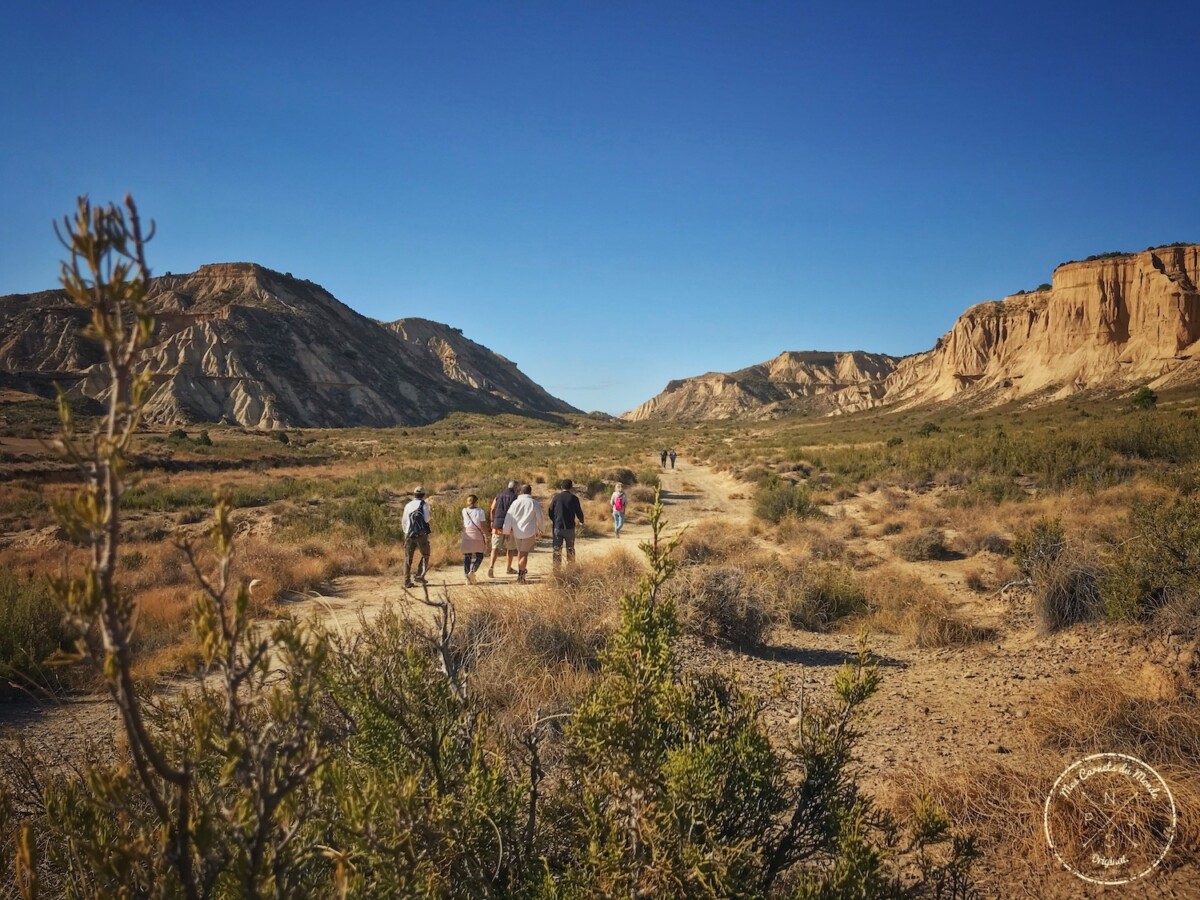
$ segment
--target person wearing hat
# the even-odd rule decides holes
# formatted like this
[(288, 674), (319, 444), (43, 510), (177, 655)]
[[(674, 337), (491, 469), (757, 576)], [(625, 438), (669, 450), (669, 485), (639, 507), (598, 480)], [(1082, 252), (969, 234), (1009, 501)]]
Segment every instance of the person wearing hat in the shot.
[(419, 549), (421, 558), (417, 576), (418, 581), (424, 582), (430, 556), (431, 511), (429, 505), (425, 500), (425, 490), (419, 486), (413, 492), (413, 498), (405, 507), (402, 514), (402, 525), (405, 535), (405, 587), (410, 588), (414, 586), (412, 575), (412, 565), (415, 552)]
[(553, 567), (556, 571), (560, 568), (563, 545), (565, 544), (568, 565), (575, 562), (575, 526), (577, 520), (580, 525), (584, 524), (584, 516), (579, 499), (572, 491), (573, 483), (569, 478), (561, 481), (561, 491), (552, 498), (549, 508), (549, 517), (552, 527), (552, 553)]

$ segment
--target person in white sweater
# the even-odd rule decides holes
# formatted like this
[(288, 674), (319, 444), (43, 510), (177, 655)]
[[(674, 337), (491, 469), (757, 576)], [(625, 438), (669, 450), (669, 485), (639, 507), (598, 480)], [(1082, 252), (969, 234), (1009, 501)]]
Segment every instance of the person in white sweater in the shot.
[(519, 496), (512, 502), (505, 517), (503, 529), (504, 533), (512, 536), (516, 545), (518, 572), (517, 583), (526, 583), (528, 554), (534, 548), (537, 538), (545, 531), (545, 516), (540, 504), (533, 498), (531, 485), (525, 484)]

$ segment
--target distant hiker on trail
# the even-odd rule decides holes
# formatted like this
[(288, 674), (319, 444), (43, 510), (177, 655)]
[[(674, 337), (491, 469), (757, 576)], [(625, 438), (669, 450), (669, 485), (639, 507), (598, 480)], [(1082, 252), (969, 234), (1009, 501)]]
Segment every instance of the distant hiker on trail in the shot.
[(533, 550), (538, 536), (545, 531), (545, 518), (541, 506), (532, 496), (532, 486), (527, 484), (521, 488), (521, 493), (510, 505), (504, 520), (503, 531), (513, 537), (516, 546), (518, 583), (526, 584), (528, 553)]
[(671, 469), (674, 469), (677, 456), (676, 451), (672, 448), (669, 452), (670, 463), (671, 465)]
[(565, 544), (568, 565), (575, 562), (575, 525), (577, 520), (580, 525), (584, 524), (584, 516), (579, 499), (572, 491), (573, 483), (571, 479), (563, 479), (561, 483), (561, 491), (553, 497), (549, 505), (548, 516), (552, 525), (552, 549), (553, 569), (560, 569), (563, 544)]
[(477, 495), (472, 494), (467, 497), (466, 506), (461, 510), (463, 526), (461, 545), (464, 573), (467, 581), (473, 585), (476, 581), (476, 574), (488, 549), (488, 529), (487, 513), (477, 506)]
[(402, 525), (405, 535), (404, 547), (405, 551), (405, 578), (404, 587), (413, 588), (412, 567), (415, 550), (420, 550), (421, 558), (416, 579), (424, 584), (430, 556), (431, 511), (428, 503), (424, 501), (425, 493), (423, 487), (417, 487), (413, 492), (414, 498), (405, 507), (402, 514)]
[(666, 467), (668, 453), (668, 449), (662, 449), (660, 453), (660, 466), (664, 468)]
[(501, 551), (506, 551), (507, 574), (516, 574), (513, 564), (516, 548), (511, 536), (505, 534), (504, 523), (510, 505), (518, 496), (516, 491), (517, 481), (510, 480), (506, 488), (493, 499), (490, 510), (492, 531), (491, 556), (487, 576), (494, 579), (494, 568)]
[(623, 484), (617, 483), (614, 491), (610, 499), (610, 504), (612, 511), (615, 536), (619, 538), (624, 523), (625, 513), (627, 508), (628, 500), (624, 490)]

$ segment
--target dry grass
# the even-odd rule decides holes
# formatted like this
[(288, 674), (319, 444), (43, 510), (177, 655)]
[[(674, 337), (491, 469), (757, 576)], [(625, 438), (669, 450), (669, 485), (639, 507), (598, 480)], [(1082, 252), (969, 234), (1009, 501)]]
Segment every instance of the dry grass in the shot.
[(681, 568), (665, 586), (664, 592), (675, 601), (684, 630), (704, 640), (745, 648), (760, 647), (773, 624), (776, 598), (760, 571), (727, 565), (690, 565)]
[(756, 545), (749, 528), (731, 523), (709, 520), (690, 527), (685, 531), (676, 552), (681, 563), (685, 565), (708, 564), (744, 561), (755, 549)]
[(622, 548), (563, 570), (562, 574), (506, 596), (499, 604), (490, 592), (476, 591), (458, 604), (459, 623), (455, 638), (468, 669), (471, 688), (500, 720), (512, 723), (525, 722), (532, 711), (550, 712), (566, 708), (590, 684), (598, 663), (598, 655), (619, 620), (619, 597), (634, 589), (644, 569), (638, 555)]
[(1129, 754), (1152, 765), (1170, 786), (1178, 812), (1177, 835), (1167, 865), (1195, 860), (1200, 850), (1200, 707), (1194, 697), (1177, 694), (1160, 700), (1134, 696), (1116, 679), (1087, 675), (1062, 682), (1043, 694), (1028, 721), (1019, 763), (987, 763), (958, 767), (942, 772), (906, 770), (897, 777), (899, 811), (910, 809), (917, 798), (925, 795), (941, 804), (957, 826), (972, 830), (986, 847), (1007, 858), (1025, 858), (1035, 867), (1057, 868), (1039, 826), (1048, 792), (1065, 768), (1088, 754), (1106, 752)]
[(874, 628), (903, 637), (914, 648), (933, 648), (972, 643), (994, 637), (993, 631), (969, 623), (952, 610), (949, 595), (941, 589), (889, 565), (876, 570), (864, 578), (863, 584), (870, 610), (869, 621)]

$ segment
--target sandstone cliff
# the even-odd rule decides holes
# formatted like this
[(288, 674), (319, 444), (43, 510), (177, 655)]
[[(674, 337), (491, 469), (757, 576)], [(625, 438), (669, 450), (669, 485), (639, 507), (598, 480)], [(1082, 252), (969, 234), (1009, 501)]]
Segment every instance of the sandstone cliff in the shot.
[[(146, 413), (148, 422), (164, 424), (223, 421), (257, 428), (371, 426), (427, 423), (454, 411), (501, 412), (509, 411), (562, 412), (572, 409), (525, 378), (513, 364), (436, 322), (425, 322), (419, 342), (356, 313), (319, 286), (249, 263), (204, 265), (195, 273), (154, 278), (149, 293), (156, 324), (153, 342), (142, 354), (142, 363), (153, 376), (153, 389)], [(96, 399), (105, 397), (98, 347), (83, 335), (88, 317), (59, 290), (37, 294), (0, 297), (0, 385), (50, 395), (55, 380), (71, 394)], [(466, 357), (469, 365), (445, 362)], [(431, 341), (446, 351), (431, 350)]]
[(1191, 244), (1065, 264), (1055, 269), (1051, 288), (973, 306), (960, 316), (951, 330), (929, 351), (905, 359), (884, 383), (882, 397), (868, 405), (884, 404), (902, 408), (949, 400), (991, 405), (1019, 399), (1057, 399), (1086, 388), (1107, 387), (1122, 389), (1144, 384), (1155, 386), (1200, 380), (1195, 344), (1200, 340), (1200, 246)]
[(870, 395), (894, 369), (898, 360), (889, 356), (856, 351), (846, 352), (788, 351), (769, 361), (731, 373), (712, 373), (670, 382), (660, 394), (623, 416), (627, 420), (664, 419), (685, 421), (731, 418), (765, 419), (801, 412), (825, 414)]
[(1145, 383), (1153, 387), (1200, 382), (1200, 245), (1173, 245), (1130, 254), (1113, 254), (1057, 267), (1050, 287), (969, 307), (931, 350), (899, 360), (871, 354), (784, 354), (769, 362), (728, 374), (714, 373), (669, 383), (664, 392), (623, 416), (628, 419), (767, 418), (799, 411), (833, 415), (881, 406), (905, 408), (948, 402), (988, 407), (1015, 400), (1035, 402), (1060, 398), (1088, 388), (1126, 390)]

